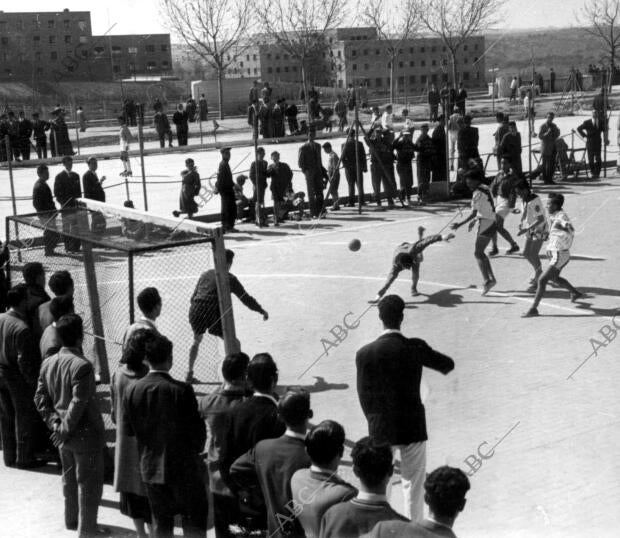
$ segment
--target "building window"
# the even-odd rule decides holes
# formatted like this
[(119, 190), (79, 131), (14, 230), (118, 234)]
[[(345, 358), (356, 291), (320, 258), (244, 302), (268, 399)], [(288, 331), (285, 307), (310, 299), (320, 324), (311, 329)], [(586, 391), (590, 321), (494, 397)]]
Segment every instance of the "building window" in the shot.
[(257, 75), (258, 74), (258, 70), (259, 69), (255, 68), (253, 70), (254, 75)]
[(364, 49), (363, 51), (363, 55), (366, 56), (367, 56), (369, 52), (368, 49)]
[(447, 49), (446, 46), (443, 46), (442, 51), (445, 52), (446, 52)]
[(480, 77), (480, 72), (477, 72), (476, 75), (476, 77), (479, 81)]
[(382, 85), (382, 78), (378, 78), (374, 79), (376, 80), (376, 87), (381, 87)]
[(404, 67), (404, 63), (402, 62), (403, 61), (399, 62), (399, 67), (402, 68)]
[(474, 57), (474, 64), (477, 63), (478, 59), (478, 57)]
[(375, 52), (376, 55), (379, 55), (380, 54), (380, 50), (378, 49), (376, 49)]
[(154, 61), (148, 61), (147, 64), (147, 69), (150, 70), (154, 70), (157, 66), (156, 62)]
[(49, 44), (55, 44), (56, 42), (56, 36), (51, 35), (50, 37), (49, 35)]
[(297, 66), (292, 66), (292, 70), (293, 72), (297, 72)]
[(256, 61), (257, 61), (257, 56), (255, 53), (253, 56), (253, 60)]
[(37, 74), (38, 76), (42, 76), (43, 74), (43, 68), (39, 67), (37, 67)]
[(138, 52), (138, 51), (137, 47), (128, 47), (128, 53), (131, 54), (137, 54)]
[(115, 73), (119, 73), (120, 71), (120, 66), (118, 65), (113, 65), (113, 72)]
[(146, 51), (149, 53), (154, 53), (155, 51), (155, 46), (153, 44), (150, 44), (146, 45)]
[(20, 31), (24, 30), (23, 29), (23, 21), (21, 20), (17, 20), (16, 23), (16, 29)]
[(65, 35), (64, 37), (64, 41), (66, 44), (70, 44), (71, 42), (71, 35)]
[(421, 60), (421, 65), (423, 68), (426, 64), (425, 65), (425, 60)]
[(50, 59), (53, 60), (57, 60), (58, 56), (57, 52), (56, 51), (52, 51), (50, 54)]
[(409, 48), (409, 53), (412, 54), (414, 53), (414, 48), (412, 47)]
[(86, 31), (86, 21), (82, 19), (78, 21), (78, 27), (80, 30), (81, 31)]
[(122, 50), (120, 46), (112, 46), (112, 48), (111, 50), (113, 55), (120, 55), (122, 52)]
[(42, 53), (39, 51), (38, 50), (35, 54), (35, 58), (37, 62), (41, 60), (42, 56)]
[(352, 64), (352, 70), (355, 71), (357, 70), (357, 64)]
[(276, 68), (276, 73), (280, 73), (280, 68), (278, 65)]
[(271, 53), (268, 53), (267, 55), (267, 59), (271, 59)]
[(55, 26), (55, 21), (53, 20), (48, 20), (48, 27), (49, 29), (53, 29)]
[(409, 78), (409, 83), (411, 84), (415, 84), (416, 82), (416, 76), (414, 75), (410, 75)]
[(84, 44), (85, 44), (89, 41), (88, 40), (87, 36), (79, 36), (79, 43)]
[(409, 64), (410, 67), (414, 67), (415, 63), (414, 61), (410, 61)]
[(369, 64), (364, 64), (364, 68), (365, 70), (369, 70)]
[(432, 61), (432, 66), (436, 66), (437, 64), (436, 60), (434, 58)]
[(287, 66), (284, 67), (284, 72), (288, 72), (287, 73), (289, 72), (289, 67)]
[(466, 51), (468, 50), (468, 46), (466, 43), (463, 47), (463, 50)]
[(431, 81), (434, 83), (438, 82), (437, 81), (437, 74), (432, 74), (431, 77)]
[(83, 58), (87, 58), (88, 56), (88, 51), (86, 50), (81, 50), (81, 55)]
[(337, 57), (340, 58), (342, 57), (342, 52), (343, 51), (339, 50), (337, 52)]
[(0, 32), (2, 32), (6, 31), (7, 23), (6, 21), (0, 21)]
[(431, 46), (431, 51), (432, 53), (436, 52), (436, 48), (434, 45), (432, 48)]
[(463, 60), (463, 63), (466, 64), (468, 63), (468, 59), (466, 56)]
[(356, 52), (357, 52), (354, 48), (351, 52), (351, 56), (354, 57), (356, 56)]
[(421, 53), (425, 53), (425, 47), (421, 47), (420, 50)]
[(161, 44), (160, 48), (161, 52), (168, 52), (168, 45), (166, 44)]
[(267, 71), (269, 74), (273, 73), (273, 69), (270, 65), (267, 70)]
[(242, 69), (244, 65), (243, 62), (239, 62), (239, 65)]
[(403, 88), (405, 84), (405, 78), (404, 76), (400, 76), (399, 78), (398, 76), (398, 84), (400, 88)]
[(0, 44), (5, 46), (8, 45), (8, 37), (4, 37), (0, 38)]
[(427, 76), (425, 75), (421, 75), (420, 78), (420, 82), (424, 84), (427, 82)]
[(464, 81), (468, 81), (470, 76), (469, 72), (463, 72), (463, 79)]
[(64, 20), (63, 23), (65, 29), (69, 29), (70, 25), (70, 20)]
[(162, 67), (167, 69), (168, 67), (169, 69), (169, 62), (167, 61), (162, 61)]

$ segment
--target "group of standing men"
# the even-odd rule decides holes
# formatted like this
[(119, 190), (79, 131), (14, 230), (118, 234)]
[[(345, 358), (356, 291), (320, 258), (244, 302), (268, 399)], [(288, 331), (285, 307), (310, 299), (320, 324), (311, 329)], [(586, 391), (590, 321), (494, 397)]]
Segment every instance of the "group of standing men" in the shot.
[[(72, 144), (69, 138), (68, 127), (64, 118), (65, 113), (61, 107), (57, 106), (52, 112), (50, 121), (42, 120), (38, 112), (32, 113), (32, 120), (26, 118), (24, 110), (19, 111), (16, 118), (14, 111), (9, 111), (0, 115), (0, 162), (11, 160), (23, 161), (31, 159), (31, 148), (35, 149), (38, 159), (47, 158), (48, 150), (48, 131), (51, 157), (70, 155), (74, 155)], [(6, 140), (7, 135), (9, 140), (9, 144), (7, 147)]]

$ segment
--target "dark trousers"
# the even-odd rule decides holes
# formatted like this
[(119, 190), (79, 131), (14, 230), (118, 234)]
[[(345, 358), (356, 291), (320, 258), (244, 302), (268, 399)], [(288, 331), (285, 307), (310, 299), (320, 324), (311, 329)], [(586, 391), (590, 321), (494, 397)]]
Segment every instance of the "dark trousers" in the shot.
[(393, 205), (393, 199), (396, 194), (395, 191), (395, 182), (393, 165), (383, 165), (383, 169), (379, 163), (371, 163), (371, 178), (376, 204), (381, 205), (381, 184), (383, 184), (383, 188), (389, 205)]
[(6, 466), (26, 464), (34, 460), (34, 455), (39, 417), (33, 402), (34, 392), (19, 373), (0, 370), (0, 430), (2, 434), (2, 446), (4, 462)]
[(437, 104), (431, 104), (429, 105), (430, 111), (429, 120), (430, 122), (434, 122), (438, 121), (438, 115), (439, 105)]
[(158, 140), (159, 138), (160, 148), (161, 148), (165, 147), (165, 142), (166, 138), (168, 141), (168, 145), (172, 147), (172, 133), (169, 129), (168, 131), (158, 132)]
[(78, 538), (94, 536), (97, 529), (97, 522), (98, 508), (102, 497), (104, 477), (104, 469), (103, 446), (95, 446), (91, 449), (75, 448), (64, 445), (59, 449), (62, 468), (62, 480), (65, 505), (65, 524), (68, 529), (78, 529)]
[(446, 181), (446, 161), (443, 159), (438, 159), (437, 162), (433, 163), (432, 172), (432, 182), (441, 181)]
[[(77, 226), (76, 219), (76, 215), (71, 211), (64, 210), (61, 216), (63, 233), (68, 234), (74, 231)], [(80, 240), (72, 238), (68, 235), (64, 235), (63, 239), (66, 252), (79, 252), (81, 244)]]
[(321, 175), (310, 170), (303, 170), (306, 181), (309, 207), (310, 212), (313, 217), (318, 217), (323, 207), (324, 200), (323, 191), (322, 179)]
[(152, 509), (152, 520), (154, 531), (154, 538), (173, 538), (174, 518), (179, 513), (182, 517), (183, 537), (198, 538), (205, 538), (207, 529), (208, 505), (205, 486), (200, 473), (193, 477), (189, 477), (178, 485), (154, 484), (146, 484), (147, 493)]
[(232, 536), (229, 530), (229, 525), (238, 522), (239, 516), (238, 501), (235, 497), (213, 493), (213, 514), (215, 534), (216, 538), (229, 538)]
[(601, 145), (599, 139), (599, 143), (587, 143), (587, 154), (589, 167), (591, 174), (594, 178), (598, 178), (600, 174), (602, 166), (601, 157)]
[(220, 193), (221, 199), (221, 220), (223, 228), (226, 230), (234, 227), (235, 221), (237, 217), (237, 208), (235, 199), (234, 194), (228, 194)]
[(553, 153), (547, 155), (543, 154), (542, 159), (542, 177), (544, 183), (549, 183), (553, 181), (553, 177), (555, 168), (556, 158), (556, 153), (554, 150)]
[(397, 163), (396, 168), (399, 177), (400, 185), (400, 189), (403, 197), (407, 199), (410, 198), (413, 185), (413, 175), (412, 162), (405, 163)]
[[(346, 180), (348, 185), (348, 190), (349, 204), (351, 205), (355, 203), (355, 193), (357, 185), (357, 173), (356, 168), (348, 168), (344, 168)], [(360, 169), (360, 174), (361, 184), (358, 190), (359, 197), (357, 203), (364, 201), (363, 174), (363, 173)]]
[(291, 134), (293, 134), (298, 131), (298, 122), (296, 117), (288, 117), (287, 120), (290, 133)]
[(431, 176), (431, 162), (424, 161), (418, 158), (417, 165), (418, 189), (418, 196), (423, 197), (428, 193)]
[(188, 143), (188, 128), (184, 126), (182, 127), (177, 126), (176, 130), (177, 134), (178, 144), (180, 146), (186, 146)]
[(30, 158), (30, 149), (31, 151), (30, 143), (30, 139), (28, 138), (26, 139), (21, 139), (20, 142), (20, 148), (23, 161), (24, 160), (29, 160)]
[(47, 157), (47, 142), (46, 138), (42, 138), (40, 139), (36, 139), (35, 142), (35, 147), (37, 154), (38, 158), (41, 159), (41, 158), (46, 159)]
[(340, 180), (340, 176), (339, 172), (336, 172), (335, 176), (331, 178), (328, 187), (328, 194), (327, 192), (328, 197), (331, 196), (333, 202), (333, 206), (339, 206), (339, 196), (338, 191)]

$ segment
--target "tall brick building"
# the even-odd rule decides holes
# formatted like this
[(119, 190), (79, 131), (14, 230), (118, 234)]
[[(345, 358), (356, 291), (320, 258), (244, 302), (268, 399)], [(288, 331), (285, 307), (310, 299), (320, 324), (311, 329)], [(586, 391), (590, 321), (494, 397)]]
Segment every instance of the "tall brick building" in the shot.
[(19, 12), (7, 13), (0, 10), (0, 80), (31, 82), (38, 80), (50, 81), (73, 80), (85, 81), (94, 80), (111, 80), (116, 78), (143, 75), (170, 74), (172, 67), (169, 34), (118, 36), (92, 36), (90, 11), (70, 11), (66, 9), (60, 12)]
[[(346, 88), (349, 83), (357, 84), (366, 83), (371, 90), (380, 91), (390, 89), (390, 71), (388, 58), (382, 41), (378, 39), (375, 28), (340, 28), (327, 33), (328, 48), (314, 62), (308, 78), (311, 84)], [(440, 84), (451, 71), (449, 54), (439, 38), (421, 37), (404, 41), (400, 46), (395, 68), (395, 83), (398, 93), (422, 92), (432, 83)], [(272, 82), (301, 82), (299, 62), (263, 36), (256, 36), (252, 38), (253, 44), (239, 54), (235, 63), (229, 68), (227, 76), (233, 78), (257, 78)], [(484, 58), (485, 36), (474, 36), (464, 44), (457, 58), (457, 70), (460, 78), (468, 88), (484, 87), (485, 83), (485, 67)]]

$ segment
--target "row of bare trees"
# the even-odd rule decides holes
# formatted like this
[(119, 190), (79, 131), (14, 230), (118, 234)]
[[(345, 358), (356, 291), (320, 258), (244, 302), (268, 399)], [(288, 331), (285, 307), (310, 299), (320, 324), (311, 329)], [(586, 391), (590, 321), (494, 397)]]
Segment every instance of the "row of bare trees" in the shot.
[[(362, 25), (373, 27), (382, 43), (390, 69), (390, 100), (394, 99), (395, 88), (394, 79), (395, 67), (405, 40), (424, 35), (440, 38), (449, 57), (452, 84), (457, 82), (459, 54), (467, 40), (473, 35), (492, 27), (499, 19), (505, 0), (362, 0), (358, 3), (353, 0), (160, 0), (161, 12), (173, 34), (217, 72), (220, 104), (224, 101), (223, 80), (228, 69), (235, 64), (257, 40), (272, 43), (298, 62), (305, 96), (307, 92), (309, 63), (329, 50), (328, 33), (347, 22)], [(591, 10), (604, 15), (591, 18), (593, 27), (616, 47), (620, 39), (618, 35), (607, 31), (610, 17), (618, 15), (618, 0), (590, 0)], [(615, 18), (611, 23), (612, 31), (615, 24)]]

